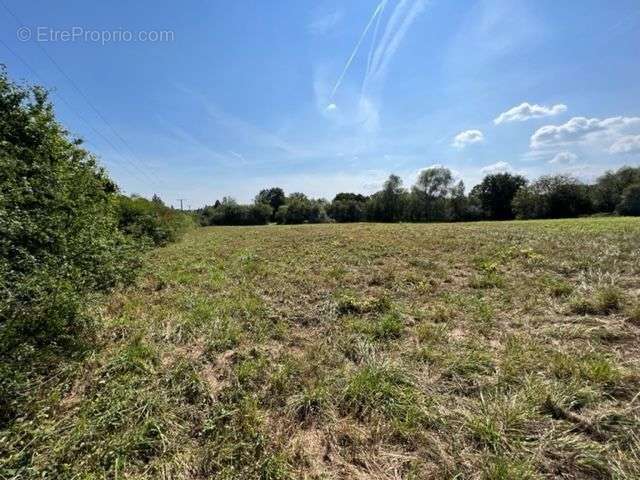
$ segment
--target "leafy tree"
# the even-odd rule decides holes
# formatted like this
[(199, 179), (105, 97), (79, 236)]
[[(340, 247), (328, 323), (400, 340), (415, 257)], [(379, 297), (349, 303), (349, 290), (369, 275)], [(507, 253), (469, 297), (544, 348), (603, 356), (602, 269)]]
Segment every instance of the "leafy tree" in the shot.
[(621, 200), (616, 209), (620, 215), (636, 216), (640, 216), (640, 183), (636, 183), (625, 188), (622, 195)]
[(399, 176), (392, 174), (384, 184), (383, 189), (370, 197), (367, 206), (367, 212), (368, 218), (375, 221), (390, 222), (396, 222), (402, 220), (407, 202), (407, 195), (405, 190), (402, 186), (402, 181)]
[(255, 203), (260, 203), (269, 205), (272, 209), (273, 214), (272, 221), (275, 214), (280, 207), (285, 204), (286, 200), (285, 194), (282, 188), (276, 187), (272, 188), (266, 189), (261, 190), (255, 198)]
[(286, 205), (280, 208), (276, 215), (276, 221), (280, 224), (322, 223), (329, 220), (326, 211), (328, 206), (326, 200), (314, 200), (310, 199), (305, 195), (301, 193), (292, 193), (287, 199)]
[(476, 196), (480, 202), (484, 216), (489, 219), (496, 220), (509, 220), (515, 217), (512, 206), (512, 202), (518, 190), (526, 185), (527, 181), (523, 176), (506, 173), (499, 173), (486, 176), (481, 183), (474, 188), (472, 195)]
[(594, 201), (596, 210), (602, 212), (613, 213), (620, 202), (624, 191), (629, 186), (640, 183), (640, 167), (624, 167), (614, 172), (609, 170), (597, 180), (594, 190)]
[(512, 204), (517, 217), (522, 219), (539, 218), (568, 218), (591, 213), (592, 209), (592, 204), (587, 187), (573, 177), (565, 175), (557, 175), (553, 176), (543, 176), (531, 185), (520, 189), (517, 193)]
[(365, 217), (365, 213), (367, 197), (361, 194), (347, 193), (338, 193), (335, 197), (333, 201), (327, 210), (327, 212), (331, 218), (338, 222), (361, 222)]
[(449, 169), (442, 167), (433, 167), (421, 171), (412, 192), (412, 197), (411, 208), (413, 220), (446, 220), (446, 198), (451, 194), (454, 181), (453, 175)]

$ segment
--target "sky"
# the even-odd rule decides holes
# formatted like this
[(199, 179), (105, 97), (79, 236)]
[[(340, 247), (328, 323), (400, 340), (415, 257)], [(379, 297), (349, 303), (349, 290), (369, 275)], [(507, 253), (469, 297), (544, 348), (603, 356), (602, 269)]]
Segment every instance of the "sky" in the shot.
[(534, 178), (544, 174), (567, 173), (589, 182), (608, 169), (640, 164), (640, 3), (636, 0), (585, 0), (580, 2), (549, 0), (259, 0), (158, 2), (149, 0), (103, 2), (32, 0), (0, 0), (0, 59), (13, 79), (49, 87), (58, 117), (74, 136), (80, 137), (125, 192), (149, 196), (156, 192), (169, 204), (199, 207), (227, 195), (248, 203), (261, 188), (276, 186), (330, 199), (341, 190), (368, 194), (378, 190), (391, 172), (411, 187), (420, 170), (435, 165), (447, 166), (469, 189), (489, 173), (508, 171)]

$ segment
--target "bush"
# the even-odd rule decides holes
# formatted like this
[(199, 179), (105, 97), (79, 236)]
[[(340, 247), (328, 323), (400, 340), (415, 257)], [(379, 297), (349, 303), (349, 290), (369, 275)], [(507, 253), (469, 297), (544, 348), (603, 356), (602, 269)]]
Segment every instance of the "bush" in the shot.
[(233, 226), (252, 225), (267, 225), (272, 215), (272, 208), (268, 205), (260, 202), (253, 205), (240, 205), (233, 198), (225, 197), (222, 202), (218, 202), (213, 206), (206, 206), (200, 213), (200, 223), (205, 226), (216, 225), (220, 226), (225, 225)]
[(286, 205), (281, 206), (276, 213), (275, 218), (279, 224), (324, 223), (330, 221), (326, 212), (327, 206), (326, 200), (314, 200), (307, 198), (304, 194), (298, 193), (294, 193), (288, 197)]
[(115, 202), (118, 225), (121, 231), (143, 242), (159, 246), (178, 240), (186, 230), (194, 226), (194, 219), (188, 214), (165, 206), (158, 197), (154, 197), (153, 202), (139, 196), (118, 196)]
[(87, 294), (106, 289), (131, 278), (136, 248), (118, 229), (113, 210), (116, 187), (97, 164), (94, 157), (80, 147), (80, 142), (71, 138), (57, 121), (45, 90), (38, 87), (22, 87), (10, 82), (4, 69), (0, 74), (0, 347), (3, 351), (24, 337), (38, 343), (46, 343), (76, 331), (82, 324), (79, 313)]

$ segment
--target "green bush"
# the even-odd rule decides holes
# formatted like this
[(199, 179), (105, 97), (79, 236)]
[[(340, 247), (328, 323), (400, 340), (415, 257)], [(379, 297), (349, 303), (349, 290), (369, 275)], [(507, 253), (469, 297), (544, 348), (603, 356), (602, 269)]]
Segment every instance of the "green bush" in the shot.
[(0, 346), (5, 347), (19, 332), (38, 341), (47, 341), (78, 326), (78, 313), (86, 294), (108, 288), (130, 277), (136, 248), (118, 229), (113, 215), (112, 200), (117, 189), (91, 155), (80, 146), (56, 120), (46, 91), (38, 87), (24, 87), (12, 83), (3, 68), (0, 78)]
[(119, 229), (125, 233), (139, 240), (159, 246), (178, 240), (186, 230), (194, 226), (195, 222), (189, 214), (165, 206), (157, 196), (152, 201), (136, 196), (129, 197), (125, 196), (118, 196), (115, 202)]
[(199, 212), (199, 216), (200, 224), (204, 226), (218, 225), (220, 226), (224, 225), (235, 226), (264, 225), (268, 224), (272, 216), (273, 209), (269, 204), (259, 202), (253, 205), (244, 205), (238, 204), (233, 198), (225, 197), (222, 202), (218, 202), (213, 206), (207, 206)]

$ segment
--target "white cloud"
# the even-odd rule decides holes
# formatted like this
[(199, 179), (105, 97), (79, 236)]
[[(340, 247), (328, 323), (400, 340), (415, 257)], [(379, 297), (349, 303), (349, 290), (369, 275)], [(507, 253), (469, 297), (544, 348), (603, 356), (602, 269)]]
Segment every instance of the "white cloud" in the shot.
[(549, 125), (539, 128), (532, 136), (530, 142), (531, 148), (536, 149), (568, 144), (573, 143), (579, 143), (594, 139), (598, 139), (611, 145), (614, 142), (619, 139), (625, 129), (632, 126), (640, 125), (640, 117), (614, 117), (601, 120), (597, 118), (573, 117), (567, 123), (560, 125)]
[(484, 141), (484, 137), (483, 133), (479, 130), (468, 130), (462, 132), (455, 136), (454, 140), (452, 144), (455, 148), (462, 149), (467, 145), (476, 143), (480, 143)]
[(315, 35), (323, 35), (328, 33), (336, 27), (343, 19), (344, 15), (344, 11), (340, 9), (335, 10), (335, 11), (319, 16), (312, 21), (308, 26), (309, 32)]
[(620, 138), (610, 147), (609, 151), (614, 154), (633, 153), (640, 153), (640, 135), (630, 135), (628, 136), (624, 136)]
[(563, 151), (556, 154), (549, 162), (551, 164), (569, 164), (574, 163), (578, 159), (577, 155), (571, 152), (567, 151)]
[(508, 172), (513, 170), (511, 166), (508, 162), (501, 161), (481, 168), (481, 172), (486, 175), (490, 174), (503, 173)]
[(525, 102), (502, 113), (496, 118), (494, 120), (494, 124), (498, 125), (504, 123), (518, 121), (522, 122), (534, 118), (538, 118), (557, 115), (567, 111), (567, 106), (563, 104), (559, 104), (548, 107), (542, 105), (532, 104)]

